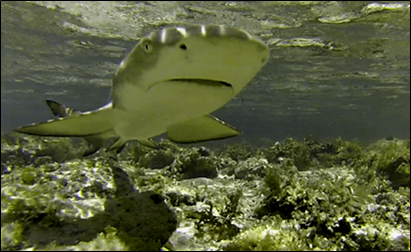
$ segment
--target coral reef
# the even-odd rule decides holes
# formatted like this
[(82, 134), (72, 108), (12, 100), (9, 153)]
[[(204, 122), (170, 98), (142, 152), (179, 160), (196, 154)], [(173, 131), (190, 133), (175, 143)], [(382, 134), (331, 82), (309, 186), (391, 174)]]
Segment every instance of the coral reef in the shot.
[(410, 250), (410, 140), (391, 139), (378, 141), (365, 148), (356, 142), (337, 139), (325, 141), (309, 138), (300, 141), (289, 138), (265, 147), (257, 147), (247, 144), (239, 144), (216, 147), (182, 147), (167, 141), (159, 142), (159, 150), (152, 150), (130, 142), (121, 154), (103, 152), (84, 158), (78, 140), (66, 139), (55, 139), (8, 134), (2, 136), (2, 198), (1, 249), (6, 250), (154, 250), (165, 249), (188, 250)]

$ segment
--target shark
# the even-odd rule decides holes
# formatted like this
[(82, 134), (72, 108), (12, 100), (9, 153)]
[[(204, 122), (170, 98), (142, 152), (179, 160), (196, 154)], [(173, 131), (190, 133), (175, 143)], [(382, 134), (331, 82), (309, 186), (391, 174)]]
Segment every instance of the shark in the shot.
[[(88, 148), (84, 151), (83, 156), (87, 156), (91, 155), (100, 150), (107, 140), (116, 136), (115, 132), (113, 130), (97, 134), (88, 136), (84, 136), (84, 138), (88, 144)], [(46, 103), (50, 109), (54, 116), (63, 117), (71, 116), (81, 114), (81, 112), (73, 108), (68, 107), (55, 101), (47, 99)], [(123, 149), (124, 145), (116, 148), (116, 153), (120, 153)], [(157, 147), (155, 143), (151, 143), (153, 144), (148, 147), (156, 148)]]
[(178, 143), (193, 143), (227, 138), (239, 135), (241, 131), (210, 114), (222, 107), (244, 89), (269, 60), (269, 48), (258, 38), (241, 29), (222, 25), (188, 25), (186, 26), (166, 27), (155, 31), (142, 38), (118, 66), (113, 77), (109, 103), (95, 110), (83, 112), (75, 111), (53, 101), (47, 102), (53, 113), (59, 117), (44, 122), (34, 123), (14, 129), (18, 132), (33, 135), (63, 137), (84, 137), (92, 147), (84, 155), (95, 153), (110, 137), (115, 139), (107, 149), (120, 151), (128, 140), (137, 140), (140, 144), (153, 148), (159, 147), (151, 138), (166, 133), (170, 141)]

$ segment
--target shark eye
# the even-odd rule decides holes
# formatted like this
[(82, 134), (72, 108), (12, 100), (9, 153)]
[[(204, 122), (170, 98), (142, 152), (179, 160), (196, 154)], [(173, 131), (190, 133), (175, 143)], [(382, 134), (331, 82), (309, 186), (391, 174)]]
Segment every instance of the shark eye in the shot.
[(179, 49), (186, 50), (187, 50), (187, 46), (185, 44), (181, 44), (179, 47), (181, 48)]
[(152, 41), (146, 40), (144, 41), (142, 41), (142, 46), (145, 51), (145, 52), (150, 53), (152, 50), (152, 44), (150, 42)]

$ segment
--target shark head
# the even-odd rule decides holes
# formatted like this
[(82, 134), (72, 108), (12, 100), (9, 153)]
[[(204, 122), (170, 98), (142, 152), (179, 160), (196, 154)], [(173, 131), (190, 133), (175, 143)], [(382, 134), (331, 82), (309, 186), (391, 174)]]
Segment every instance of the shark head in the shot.
[(109, 137), (117, 139), (109, 149), (121, 149), (128, 140), (138, 140), (141, 144), (151, 147), (157, 146), (150, 138), (166, 132), (170, 140), (181, 143), (198, 142), (235, 136), (241, 132), (209, 114), (223, 106), (242, 90), (269, 60), (269, 50), (265, 44), (245, 31), (240, 29), (218, 25), (192, 25), (183, 27), (168, 27), (153, 32), (142, 39), (125, 58), (118, 67), (114, 75), (110, 103), (96, 110), (69, 114), (65, 107), (50, 107), (55, 115), (65, 116), (60, 118), (21, 127), (15, 131), (28, 134), (50, 136), (83, 136), (97, 150)]
[(229, 95), (222, 103), (224, 104), (230, 99), (239, 93), (246, 85), (267, 62), (269, 57), (269, 51), (265, 44), (245, 31), (240, 29), (218, 25), (193, 25), (184, 27), (169, 27), (158, 30), (141, 39), (141, 40), (119, 66), (115, 74), (112, 91), (113, 105), (122, 107), (127, 101), (122, 95), (122, 91), (125, 85), (133, 85), (147, 92), (156, 85), (173, 82), (182, 81), (193, 86), (202, 86), (209, 89), (217, 89), (225, 88)]

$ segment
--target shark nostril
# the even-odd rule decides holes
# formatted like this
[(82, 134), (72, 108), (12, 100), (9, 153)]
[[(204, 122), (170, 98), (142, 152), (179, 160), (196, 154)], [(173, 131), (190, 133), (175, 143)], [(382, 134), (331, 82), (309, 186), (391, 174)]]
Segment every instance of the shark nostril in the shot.
[(185, 44), (181, 44), (179, 47), (183, 50), (187, 50), (187, 46)]

